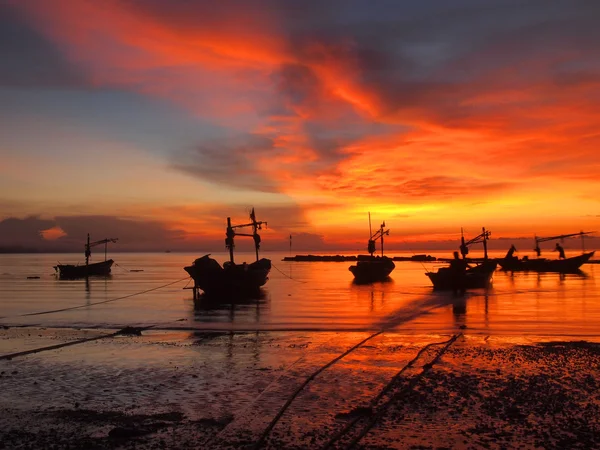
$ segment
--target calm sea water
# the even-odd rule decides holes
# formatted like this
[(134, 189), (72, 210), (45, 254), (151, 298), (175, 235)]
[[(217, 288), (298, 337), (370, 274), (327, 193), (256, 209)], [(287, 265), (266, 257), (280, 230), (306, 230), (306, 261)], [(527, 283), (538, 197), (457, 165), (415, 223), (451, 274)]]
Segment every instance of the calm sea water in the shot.
[[(451, 332), (462, 326), (472, 333), (514, 335), (562, 335), (581, 336), (600, 335), (600, 294), (596, 284), (600, 273), (600, 265), (584, 265), (582, 275), (572, 275), (495, 272), (492, 287), (486, 290), (474, 290), (459, 298), (450, 294), (434, 292), (425, 273), (441, 267), (442, 263), (397, 262), (390, 282), (355, 286), (348, 268), (351, 263), (300, 262), (283, 262), (284, 253), (263, 254), (271, 259), (274, 265), (262, 299), (233, 304), (226, 302), (218, 304), (192, 300), (192, 290), (183, 289), (192, 285), (183, 269), (201, 254), (169, 253), (112, 253), (115, 264), (111, 277), (69, 281), (56, 279), (53, 267), (57, 262), (70, 263), (81, 261), (82, 255), (50, 254), (0, 255), (0, 324), (57, 327), (79, 327), (118, 328), (129, 325), (151, 325), (167, 329), (230, 330), (365, 330), (386, 328), (408, 333)], [(239, 253), (236, 261), (253, 261), (252, 255)], [(78, 309), (41, 314), (36, 313), (73, 307)], [(221, 262), (226, 259), (226, 253), (212, 255)], [(448, 252), (430, 251), (435, 256), (450, 256)], [(40, 279), (27, 279), (37, 275)]]

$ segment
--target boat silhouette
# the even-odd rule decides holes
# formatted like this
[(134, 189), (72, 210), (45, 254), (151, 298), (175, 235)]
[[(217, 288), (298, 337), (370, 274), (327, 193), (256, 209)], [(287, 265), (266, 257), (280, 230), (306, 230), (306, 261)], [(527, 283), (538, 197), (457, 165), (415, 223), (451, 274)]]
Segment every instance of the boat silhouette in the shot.
[[(390, 230), (385, 230), (385, 221), (381, 224), (379, 229), (373, 235), (371, 229), (371, 219), (369, 214), (369, 220), (370, 236), (368, 242), (368, 248), (369, 256), (359, 255), (358, 257), (357, 264), (349, 267), (349, 271), (353, 274), (355, 283), (369, 283), (379, 281), (383, 281), (389, 278), (390, 273), (394, 270), (395, 265), (392, 259), (383, 255), (384, 247), (384, 235), (389, 235)], [(374, 256), (376, 249), (376, 241), (380, 239), (381, 256)]]
[[(61, 279), (70, 279), (85, 278), (91, 276), (108, 276), (111, 272), (111, 268), (114, 262), (112, 259), (107, 259), (107, 245), (109, 242), (114, 243), (119, 239), (115, 238), (109, 238), (97, 241), (90, 242), (90, 236), (88, 232), (87, 237), (87, 241), (85, 245), (85, 264), (81, 265), (63, 264), (59, 264), (54, 267)], [(105, 261), (94, 263), (89, 263), (89, 259), (91, 255), (91, 248), (103, 244), (105, 245)]]
[[(258, 232), (266, 222), (256, 220), (254, 207), (250, 214), (250, 223), (239, 225), (231, 225), (231, 220), (228, 216), (225, 242), (229, 252), (230, 260), (221, 265), (208, 254), (196, 259), (192, 265), (183, 268), (194, 279), (194, 297), (196, 297), (198, 289), (202, 290), (207, 296), (218, 296), (224, 294), (247, 295), (256, 295), (260, 288), (266, 284), (271, 267), (271, 260), (264, 258), (259, 258), (259, 251), (261, 239)], [(255, 243), (256, 261), (249, 263), (235, 264), (234, 259), (234, 236), (243, 236), (252, 237)], [(244, 227), (252, 227), (252, 234), (239, 233), (235, 230)]]
[[(585, 252), (584, 245), (584, 236), (595, 232), (582, 232), (548, 237), (535, 237), (535, 246), (534, 250), (539, 258), (530, 259), (526, 256), (520, 258), (513, 256), (513, 251), (509, 250), (507, 254), (503, 259), (499, 260), (499, 264), (504, 271), (524, 271), (547, 272), (572, 273), (577, 273), (582, 265), (588, 262), (596, 252)], [(557, 243), (557, 248), (559, 251), (559, 259), (551, 259), (541, 258), (541, 250), (539, 246), (540, 243), (555, 240), (559, 240), (576, 236), (580, 236), (582, 240), (582, 254), (580, 255), (568, 258), (564, 257), (564, 250)]]
[[(435, 290), (452, 290), (456, 292), (469, 289), (484, 288), (490, 284), (493, 273), (497, 266), (496, 262), (488, 259), (487, 248), (487, 242), (491, 233), (482, 228), (482, 233), (465, 243), (463, 232), (461, 228), (461, 240), (460, 251), (462, 255), (462, 260), (458, 260), (458, 252), (455, 252), (455, 260), (452, 261), (449, 267), (440, 268), (437, 272), (427, 272), (426, 274), (431, 281)], [(474, 266), (468, 266), (466, 259), (469, 250), (469, 246), (477, 243), (482, 243), (484, 248), (484, 259), (481, 263)]]

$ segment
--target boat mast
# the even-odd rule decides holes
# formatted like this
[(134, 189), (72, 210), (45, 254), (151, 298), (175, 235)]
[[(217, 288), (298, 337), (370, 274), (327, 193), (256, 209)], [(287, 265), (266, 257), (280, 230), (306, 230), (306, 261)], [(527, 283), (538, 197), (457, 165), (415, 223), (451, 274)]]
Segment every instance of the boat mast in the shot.
[(373, 239), (372, 229), (371, 222), (371, 217), (370, 212), (368, 212), (369, 224), (369, 231), (368, 248), (368, 252), (372, 257), (376, 249), (375, 245), (375, 241)]
[(585, 252), (584, 243), (584, 236), (589, 234), (596, 233), (596, 231), (586, 232), (581, 231), (578, 233), (565, 234), (561, 235), (542, 238), (535, 236), (536, 248), (535, 247), (536, 253), (539, 249), (539, 243), (553, 240), (557, 240), (577, 236), (581, 236), (582, 244), (582, 253)]
[[(385, 230), (385, 220), (380, 226), (380, 228), (373, 234), (371, 234), (368, 243), (368, 250), (372, 257), (376, 249), (375, 246), (375, 241), (380, 238), (381, 251), (381, 255), (383, 258), (384, 250), (384, 240), (383, 235), (389, 235), (390, 230)], [(369, 214), (369, 219), (370, 233), (371, 233), (371, 227), (370, 212)]]
[(234, 264), (234, 255), (233, 251), (234, 247), (234, 240), (235, 232), (231, 224), (231, 218), (227, 216), (227, 223), (226, 238), (225, 240), (226, 246), (229, 250), (230, 258), (230, 262)]
[[(252, 237), (255, 244), (256, 259), (258, 262), (259, 256), (259, 251), (261, 239), (258, 230), (262, 229), (263, 224), (267, 227), (267, 221), (258, 221), (256, 220), (254, 208), (253, 207), (250, 216), (251, 222), (246, 224), (232, 226), (230, 217), (227, 218), (226, 245), (230, 253), (230, 261), (234, 263), (233, 251), (234, 245), (234, 236), (243, 236)], [(237, 228), (248, 227), (252, 227), (252, 234), (236, 233), (235, 230)]]
[[(384, 239), (383, 237), (385, 233), (384, 234), (385, 221), (381, 224), (380, 229), (380, 235), (381, 251), (381, 255), (383, 258), (384, 252)], [(387, 232), (388, 236), (389, 234), (389, 229)]]
[(89, 263), (89, 258), (91, 255), (90, 236), (89, 232), (87, 235), (87, 241), (85, 247), (85, 260), (86, 270)]
[(489, 236), (491, 235), (491, 231), (486, 231), (484, 227), (482, 227), (482, 233), (470, 240), (465, 242), (463, 229), (461, 227), (461, 241), (460, 250), (464, 260), (468, 252), (468, 246), (478, 243), (482, 242), (484, 249), (484, 259), (486, 260), (488, 259), (487, 246), (487, 240), (489, 240)]
[(103, 244), (105, 245), (105, 262), (107, 259), (107, 244), (110, 242), (115, 243), (119, 239), (117, 238), (107, 238), (102, 240), (96, 241), (90, 243), (90, 239), (89, 232), (87, 236), (86, 253), (86, 265), (88, 265), (88, 260), (91, 255), (91, 247), (92, 247)]
[(486, 260), (488, 259), (487, 246), (487, 240), (489, 239), (489, 235), (486, 232), (485, 228), (483, 226), (482, 228), (482, 236), (484, 236), (484, 238), (482, 242), (484, 250), (484, 259)]

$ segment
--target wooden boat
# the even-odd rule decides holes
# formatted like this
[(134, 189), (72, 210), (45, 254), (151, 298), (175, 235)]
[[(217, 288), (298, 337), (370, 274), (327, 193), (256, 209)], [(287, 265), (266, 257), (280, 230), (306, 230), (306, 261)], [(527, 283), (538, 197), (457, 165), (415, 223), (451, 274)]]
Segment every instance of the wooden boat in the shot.
[[(79, 265), (63, 264), (59, 264), (54, 267), (61, 279), (69, 279), (86, 278), (90, 276), (108, 276), (111, 272), (111, 268), (114, 262), (112, 259), (106, 259), (107, 253), (107, 245), (109, 242), (116, 243), (117, 238), (109, 238), (93, 242), (90, 242), (90, 236), (88, 233), (85, 248), (85, 264)], [(101, 244), (105, 244), (105, 260), (97, 263), (89, 263), (89, 259), (91, 255), (91, 248)]]
[(357, 283), (367, 283), (384, 280), (388, 278), (390, 274), (394, 269), (395, 265), (392, 259), (385, 256), (380, 257), (373, 257), (373, 259), (362, 259), (358, 261), (356, 265), (350, 266), (349, 269), (353, 274)]
[(79, 265), (61, 264), (53, 267), (57, 270), (61, 279), (71, 279), (84, 278), (90, 276), (105, 276), (111, 274), (111, 268), (114, 262), (112, 259), (108, 259), (108, 260), (96, 263)]
[[(389, 235), (389, 229), (385, 231), (385, 221), (380, 225), (380, 229), (377, 230), (375, 234), (371, 234), (371, 221), (369, 212), (369, 217), (370, 237), (368, 241), (368, 250), (371, 256), (359, 256), (357, 264), (349, 267), (349, 270), (354, 276), (356, 283), (368, 283), (386, 280), (395, 267), (393, 260), (383, 255), (384, 235)], [(376, 241), (380, 239), (381, 256), (374, 257), (374, 253), (376, 249)]]
[[(460, 251), (462, 255), (461, 265), (463, 265), (462, 270), (458, 270), (453, 267), (453, 263), (448, 267), (441, 268), (436, 272), (427, 272), (426, 275), (431, 280), (434, 290), (452, 290), (456, 292), (471, 289), (482, 288), (487, 287), (490, 283), (494, 272), (497, 266), (497, 262), (488, 259), (487, 250), (487, 242), (491, 233), (482, 228), (482, 233), (466, 242), (461, 228), (461, 240)], [(467, 268), (466, 256), (469, 252), (469, 246), (477, 243), (482, 243), (484, 248), (484, 257), (483, 262), (475, 266)], [(458, 259), (458, 252), (455, 252), (455, 258)]]
[(496, 261), (484, 261), (484, 262), (471, 268), (467, 269), (463, 276), (456, 276), (455, 272), (450, 267), (441, 268), (436, 272), (429, 272), (425, 274), (430, 278), (435, 290), (452, 290), (456, 291), (469, 289), (484, 288), (490, 284), (492, 276), (497, 266)]
[(271, 268), (271, 260), (263, 258), (249, 264), (236, 264), (229, 261), (225, 262), (222, 266), (214, 259), (208, 255), (204, 255), (203, 257), (196, 259), (192, 265), (183, 269), (192, 277), (197, 288), (203, 290), (205, 294), (210, 295), (226, 293), (239, 293), (254, 294), (258, 292), (260, 287), (264, 286), (268, 280), (268, 275)]
[[(250, 214), (251, 223), (232, 226), (231, 219), (227, 217), (226, 245), (230, 254), (230, 260), (221, 265), (209, 255), (196, 259), (193, 264), (183, 268), (194, 279), (194, 298), (196, 298), (198, 288), (208, 295), (234, 294), (239, 295), (254, 295), (266, 284), (271, 267), (271, 260), (264, 258), (259, 259), (260, 237), (257, 231), (267, 222), (256, 221), (254, 209), (253, 208)], [(249, 264), (243, 263), (237, 265), (234, 261), (234, 236), (248, 236), (254, 238), (256, 254), (256, 261)], [(252, 227), (252, 234), (237, 233), (235, 230), (244, 227)]]
[(582, 265), (589, 261), (593, 256), (595, 252), (593, 251), (573, 257), (562, 259), (551, 259), (541, 258), (531, 259), (524, 257), (520, 259), (516, 258), (499, 260), (499, 264), (504, 271), (525, 271), (546, 272), (577, 273)]
[(499, 260), (499, 264), (504, 271), (524, 271), (547, 272), (572, 273), (577, 273), (582, 265), (588, 262), (594, 255), (595, 251), (585, 252), (582, 247), (583, 254), (574, 257), (559, 259), (548, 259), (539, 257), (541, 254), (540, 243), (547, 241), (562, 239), (581, 235), (583, 248), (583, 237), (594, 232), (581, 232), (543, 238), (535, 237), (535, 250), (539, 258), (531, 259), (526, 256), (522, 258), (507, 255), (504, 259)]

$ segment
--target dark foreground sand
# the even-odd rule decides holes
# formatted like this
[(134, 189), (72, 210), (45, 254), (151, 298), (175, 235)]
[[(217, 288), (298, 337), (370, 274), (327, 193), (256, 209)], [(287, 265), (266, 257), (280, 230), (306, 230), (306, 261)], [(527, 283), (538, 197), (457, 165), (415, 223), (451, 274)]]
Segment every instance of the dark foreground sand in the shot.
[[(473, 336), (467, 330), (447, 347), (451, 335), (405, 335), (389, 332), (378, 335), (313, 378), (283, 410), (293, 393), (316, 371), (372, 333), (297, 332), (209, 333), (146, 331), (140, 336), (117, 336), (0, 360), (0, 448), (254, 448), (258, 442), (264, 448), (411, 448), (418, 449), (467, 448), (600, 448), (600, 344), (575, 340), (566, 343), (557, 338), (516, 339)], [(109, 333), (105, 330), (63, 330), (13, 328), (0, 330), (0, 355), (56, 345)], [(278, 413), (283, 413), (267, 434), (267, 428)]]

